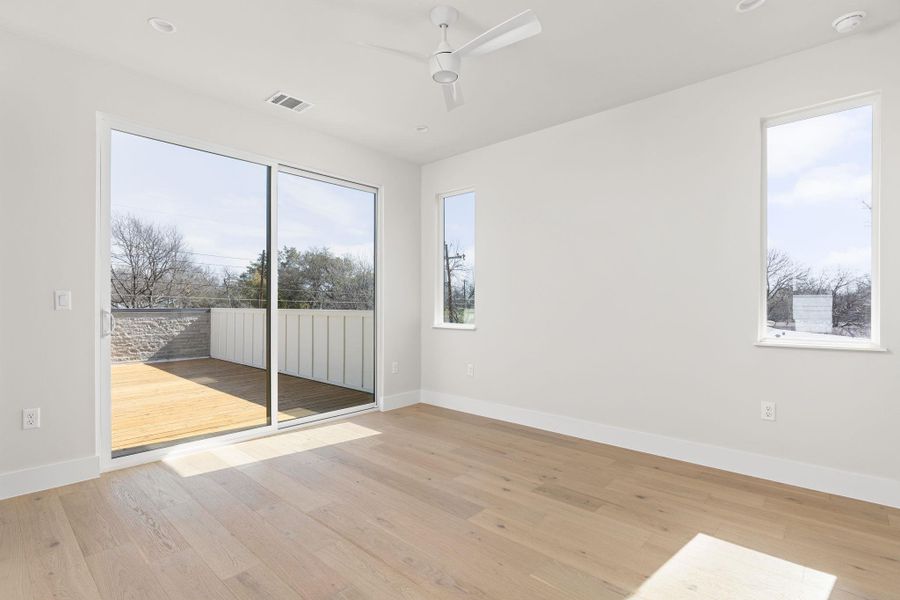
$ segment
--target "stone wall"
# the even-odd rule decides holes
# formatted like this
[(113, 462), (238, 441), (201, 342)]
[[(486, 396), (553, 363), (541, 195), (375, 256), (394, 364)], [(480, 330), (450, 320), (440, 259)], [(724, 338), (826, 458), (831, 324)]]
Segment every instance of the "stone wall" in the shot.
[(114, 309), (112, 312), (115, 319), (111, 346), (112, 362), (147, 362), (208, 357), (210, 353), (210, 309)]

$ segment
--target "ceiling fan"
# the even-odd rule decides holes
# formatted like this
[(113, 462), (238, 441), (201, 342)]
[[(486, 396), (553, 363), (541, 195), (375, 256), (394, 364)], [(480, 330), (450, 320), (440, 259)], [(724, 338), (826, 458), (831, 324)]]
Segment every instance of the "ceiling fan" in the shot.
[(421, 55), (403, 50), (371, 44), (362, 44), (366, 47), (387, 52), (423, 63), (428, 65), (433, 81), (441, 86), (448, 112), (464, 103), (460, 81), (461, 62), (463, 58), (484, 55), (541, 33), (541, 24), (532, 10), (527, 10), (486, 31), (455, 50), (449, 44), (447, 38), (448, 28), (458, 20), (459, 14), (455, 8), (448, 6), (438, 6), (430, 11), (430, 21), (440, 29), (442, 38), (436, 49), (430, 55)]

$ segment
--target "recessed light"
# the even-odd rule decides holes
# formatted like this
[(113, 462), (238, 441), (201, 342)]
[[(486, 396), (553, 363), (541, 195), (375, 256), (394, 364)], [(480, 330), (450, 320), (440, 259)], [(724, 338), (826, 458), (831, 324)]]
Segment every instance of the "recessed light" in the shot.
[(739, 0), (736, 6), (736, 11), (742, 13), (751, 11), (758, 8), (764, 4), (767, 0)]
[(862, 23), (867, 13), (863, 11), (855, 11), (839, 17), (832, 22), (832, 27), (840, 34), (848, 33), (858, 28)]
[(419, 133), (428, 133), (429, 131), (429, 127), (424, 125), (420, 125), (415, 128), (415, 131)]
[(152, 17), (147, 21), (150, 26), (157, 31), (161, 33), (171, 34), (175, 32), (176, 28), (174, 24), (164, 19), (156, 17)]

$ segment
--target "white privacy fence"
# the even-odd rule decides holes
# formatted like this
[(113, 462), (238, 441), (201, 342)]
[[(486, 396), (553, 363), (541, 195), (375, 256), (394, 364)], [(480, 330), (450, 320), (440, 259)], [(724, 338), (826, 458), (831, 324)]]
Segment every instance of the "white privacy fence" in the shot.
[[(282, 373), (370, 392), (374, 392), (374, 316), (372, 311), (296, 309), (278, 309), (278, 370)], [(212, 308), (210, 326), (210, 357), (265, 369), (266, 353), (266, 309), (238, 308)]]

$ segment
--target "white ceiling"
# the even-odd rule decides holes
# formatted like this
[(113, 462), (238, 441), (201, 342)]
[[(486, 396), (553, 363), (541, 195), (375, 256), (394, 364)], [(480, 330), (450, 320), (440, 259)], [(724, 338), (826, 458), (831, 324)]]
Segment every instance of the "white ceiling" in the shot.
[[(88, 1), (0, 0), (0, 25), (165, 78), (195, 89), (423, 164), (837, 39), (829, 24), (838, 15), (861, 8), (870, 14), (858, 36), (900, 20), (900, 3), (896, 0), (771, 0), (754, 12), (738, 14), (732, 0), (451, 0), (463, 16), (448, 35), (455, 48), (482, 31), (529, 7), (535, 11), (543, 24), (543, 34), (495, 53), (464, 62), (462, 78), (467, 105), (447, 114), (437, 84), (432, 83), (425, 67), (359, 46), (359, 42), (370, 42), (425, 53), (436, 47), (440, 32), (428, 21), (428, 12), (439, 0), (94, 0)], [(300, 115), (263, 103), (275, 90), (284, 90), (316, 105)], [(179, 27), (174, 35), (159, 34), (145, 23), (151, 15), (166, 18)], [(430, 126), (429, 134), (415, 133), (418, 125)]]

